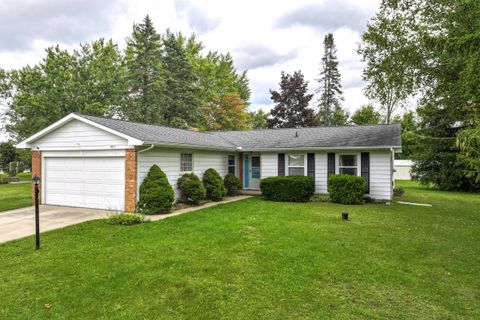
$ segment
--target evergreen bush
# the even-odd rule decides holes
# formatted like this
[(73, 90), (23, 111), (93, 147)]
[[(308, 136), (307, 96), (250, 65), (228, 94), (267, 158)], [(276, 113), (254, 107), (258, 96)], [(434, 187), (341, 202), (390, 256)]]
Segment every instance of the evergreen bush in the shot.
[(227, 193), (227, 189), (225, 187), (222, 179), (218, 172), (215, 169), (211, 168), (206, 170), (203, 176), (203, 184), (206, 190), (206, 198), (214, 201), (218, 201), (222, 200)]
[(199, 178), (195, 174), (191, 173), (186, 173), (179, 178), (177, 184), (178, 189), (181, 191), (182, 197), (184, 200), (189, 201), (195, 204), (198, 204), (200, 200), (204, 199), (206, 195), (206, 191)]
[(144, 214), (152, 214), (165, 213), (171, 210), (174, 200), (174, 191), (169, 182), (165, 174), (157, 165), (153, 165), (150, 169), (147, 175), (141, 184), (139, 192), (140, 193), (139, 200), (137, 204), (137, 210)]
[(236, 190), (238, 190), (241, 186), (239, 178), (234, 175), (235, 174), (229, 173), (225, 176), (224, 181), (224, 185), (227, 190), (228, 194), (228, 195), (232, 196), (234, 195)]

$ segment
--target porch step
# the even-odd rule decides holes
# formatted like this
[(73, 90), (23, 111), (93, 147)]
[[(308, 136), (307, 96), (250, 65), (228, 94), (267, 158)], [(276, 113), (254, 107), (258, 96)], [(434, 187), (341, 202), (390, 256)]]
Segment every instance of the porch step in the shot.
[(241, 195), (251, 195), (255, 196), (257, 195), (261, 195), (261, 191), (259, 190), (250, 190), (240, 189), (242, 190), (237, 190), (237, 193)]

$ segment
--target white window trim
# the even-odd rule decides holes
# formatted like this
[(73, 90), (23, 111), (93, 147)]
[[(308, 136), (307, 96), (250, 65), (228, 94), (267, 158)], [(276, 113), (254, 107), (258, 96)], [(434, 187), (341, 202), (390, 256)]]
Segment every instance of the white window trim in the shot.
[[(195, 156), (193, 152), (180, 152), (178, 157), (179, 171), (179, 172), (183, 174), (186, 173), (193, 173), (195, 169), (194, 162)], [(183, 154), (191, 154), (192, 156), (192, 170), (188, 171), (182, 171), (181, 164), (181, 155)]]
[[(357, 160), (357, 164), (356, 166), (357, 172), (357, 176), (361, 176), (361, 153), (353, 152), (344, 152), (340, 153), (336, 153), (335, 166), (335, 174), (340, 174), (340, 156), (345, 155), (355, 155)], [(352, 166), (342, 166), (343, 169), (343, 167), (348, 168), (355, 168)]]
[[(285, 160), (285, 175), (287, 176), (291, 175), (289, 173), (289, 167), (290, 169), (289, 162), (289, 156), (292, 155), (303, 155), (304, 157), (304, 166), (303, 164), (304, 172), (304, 176), (308, 175), (307, 174), (307, 155), (306, 153), (298, 152), (296, 153), (289, 153), (285, 154), (286, 159)], [(301, 168), (297, 166), (296, 166), (292, 166), (292, 168)]]

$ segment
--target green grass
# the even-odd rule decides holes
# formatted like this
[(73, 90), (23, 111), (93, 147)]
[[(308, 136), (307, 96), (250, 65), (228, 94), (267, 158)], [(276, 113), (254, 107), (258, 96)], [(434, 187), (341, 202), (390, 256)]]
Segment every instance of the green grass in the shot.
[[(8, 184), (0, 184), (0, 212), (8, 210), (31, 206), (32, 204), (32, 185), (29, 183), (12, 183)], [(31, 180), (31, 173), (23, 173), (18, 175), (22, 181), (26, 181)]]
[[(92, 221), (42, 235), (42, 250), (35, 252), (33, 237), (0, 245), (0, 319), (277, 319), (346, 319), (365, 318), (388, 319), (480, 319), (480, 225), (479, 218), (480, 196), (476, 194), (442, 192), (422, 189), (409, 182), (401, 182), (407, 191), (403, 201), (430, 203), (434, 207), (418, 207), (395, 204), (388, 206), (377, 204), (350, 206), (322, 203), (293, 204), (268, 202), (261, 199), (251, 199), (198, 211), (156, 222), (132, 226), (111, 226), (102, 221)], [(350, 212), (351, 221), (341, 221), (341, 211)]]
[[(31, 181), (32, 177), (31, 173), (27, 172), (25, 172), (17, 175), (20, 179), (20, 181)], [(0, 173), (0, 180), (7, 176), (5, 173)]]

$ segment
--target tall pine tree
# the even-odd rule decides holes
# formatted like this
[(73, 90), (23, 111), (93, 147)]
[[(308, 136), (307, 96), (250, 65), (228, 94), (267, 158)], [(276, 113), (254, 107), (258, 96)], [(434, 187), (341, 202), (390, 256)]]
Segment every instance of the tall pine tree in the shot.
[(148, 14), (140, 24), (134, 24), (131, 37), (127, 39), (127, 45), (125, 57), (128, 74), (127, 78), (128, 90), (128, 103), (126, 107), (122, 109), (122, 116), (127, 119), (151, 124), (154, 123), (162, 123), (163, 106), (163, 81), (162, 77), (161, 48), (162, 45), (160, 35), (157, 33)]
[(282, 71), (281, 75), (280, 92), (270, 90), (271, 98), (275, 103), (275, 107), (271, 111), (271, 118), (268, 119), (268, 128), (284, 128), (307, 127), (314, 126), (315, 124), (314, 110), (308, 107), (309, 103), (313, 96), (312, 94), (307, 94), (308, 88), (308, 81), (305, 81), (303, 74), (299, 71), (297, 71), (292, 75), (287, 74)]
[(336, 52), (336, 47), (334, 43), (333, 33), (328, 33), (324, 39), (324, 54), (321, 67), (320, 78), (318, 79), (319, 87), (316, 92), (320, 94), (317, 117), (317, 123), (325, 125), (344, 125), (347, 121), (348, 115), (341, 107), (340, 103), (343, 99), (342, 94), (343, 94), (340, 73), (338, 69), (338, 64)]
[(164, 109), (163, 120), (166, 125), (183, 128), (198, 126), (199, 112), (199, 108), (198, 89), (196, 85), (197, 79), (192, 65), (188, 58), (183, 36), (180, 34), (176, 35), (168, 30), (163, 37), (162, 70), (164, 81), (163, 95), (164, 97)]

